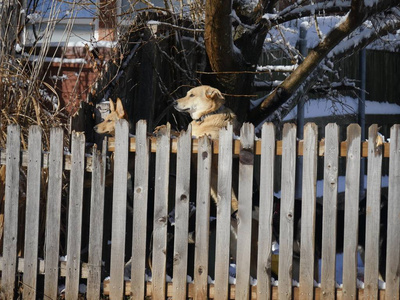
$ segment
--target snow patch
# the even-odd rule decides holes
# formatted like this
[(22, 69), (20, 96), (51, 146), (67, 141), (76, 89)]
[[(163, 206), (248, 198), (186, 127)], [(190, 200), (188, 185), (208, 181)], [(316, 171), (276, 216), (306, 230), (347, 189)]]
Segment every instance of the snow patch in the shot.
[[(311, 99), (304, 104), (305, 118), (310, 118), (325, 117), (334, 115), (338, 116), (339, 115), (356, 114), (358, 110), (358, 99), (347, 96), (342, 96), (338, 98), (338, 102), (335, 102), (329, 99)], [(400, 114), (400, 105), (393, 103), (372, 101), (366, 100), (365, 103), (365, 113), (368, 115), (395, 115)], [(285, 121), (297, 118), (297, 106), (284, 118), (284, 122)]]

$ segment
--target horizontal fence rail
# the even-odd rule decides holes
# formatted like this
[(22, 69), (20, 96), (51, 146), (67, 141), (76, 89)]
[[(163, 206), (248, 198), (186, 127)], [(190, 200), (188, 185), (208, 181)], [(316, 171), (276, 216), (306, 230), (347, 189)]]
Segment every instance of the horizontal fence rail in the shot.
[[(1, 182), (4, 210), (0, 212), (0, 242), (3, 246), (0, 258), (0, 299), (13, 299), (19, 296), (24, 299), (57, 299), (63, 292), (65, 299), (98, 298), (122, 299), (125, 295), (137, 299), (145, 298), (206, 299), (399, 299), (400, 241), (400, 125), (393, 125), (388, 141), (383, 140), (376, 125), (370, 126), (368, 141), (361, 141), (361, 128), (354, 123), (347, 127), (347, 140), (339, 140), (339, 126), (329, 123), (325, 128), (325, 139), (318, 139), (318, 127), (308, 123), (303, 129), (286, 123), (282, 131), (282, 140), (277, 140), (275, 127), (271, 124), (263, 124), (260, 138), (255, 137), (253, 124), (244, 124), (239, 139), (234, 139), (231, 126), (220, 131), (220, 140), (211, 140), (207, 137), (192, 139), (190, 127), (176, 138), (172, 136), (170, 126), (156, 137), (148, 137), (146, 121), (138, 121), (135, 136), (130, 136), (128, 123), (123, 120), (116, 123), (116, 136), (92, 147), (92, 153), (85, 153), (85, 134), (72, 132), (70, 151), (63, 147), (65, 138), (60, 128), (51, 128), (49, 152), (43, 152), (41, 127), (30, 127), (27, 149), (21, 149), (19, 125), (8, 126), (6, 149), (0, 149)], [(361, 172), (364, 163), (367, 171), (366, 190), (360, 188)], [(388, 163), (389, 171), (384, 190), (382, 172), (385, 159)], [(297, 130), (304, 130), (304, 140), (296, 141)], [(324, 177), (318, 181), (317, 170), (321, 170)], [(302, 195), (297, 195), (297, 185), (301, 185)], [(300, 156), (303, 164), (297, 164)]]

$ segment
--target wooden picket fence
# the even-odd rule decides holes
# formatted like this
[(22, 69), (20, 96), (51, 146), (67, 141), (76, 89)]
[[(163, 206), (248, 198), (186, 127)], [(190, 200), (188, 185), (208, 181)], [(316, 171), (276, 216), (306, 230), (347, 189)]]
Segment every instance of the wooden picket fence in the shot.
[[(116, 137), (104, 143), (102, 153), (94, 147), (92, 155), (85, 155), (85, 134), (72, 132), (70, 153), (63, 153), (63, 130), (54, 127), (50, 134), (50, 152), (42, 152), (41, 127), (33, 126), (29, 130), (28, 150), (21, 151), (19, 125), (10, 125), (7, 130), (7, 146), (1, 152), (1, 165), (6, 165), (4, 214), (3, 255), (1, 259), (1, 291), (3, 299), (13, 299), (16, 292), (17, 274), (22, 274), (22, 299), (34, 299), (37, 295), (38, 275), (44, 276), (44, 299), (57, 299), (59, 277), (65, 277), (65, 299), (78, 299), (80, 281), (85, 278), (87, 286), (86, 299), (97, 299), (108, 296), (112, 299), (122, 299), (125, 294), (135, 299), (154, 298), (197, 299), (350, 299), (399, 299), (400, 239), (400, 124), (391, 128), (390, 143), (382, 142), (376, 125), (370, 126), (368, 141), (362, 143), (360, 126), (353, 124), (347, 128), (347, 141), (339, 141), (338, 125), (328, 124), (325, 129), (325, 140), (318, 141), (316, 124), (307, 124), (304, 128), (304, 140), (296, 141), (296, 125), (284, 124), (281, 141), (275, 140), (275, 127), (270, 124), (263, 124), (261, 139), (255, 139), (253, 125), (244, 124), (241, 130), (240, 140), (232, 138), (232, 127), (221, 130), (219, 141), (211, 141), (207, 138), (192, 139), (190, 128), (176, 139), (170, 137), (170, 129), (156, 137), (149, 138), (144, 120), (137, 123), (135, 137), (130, 137), (127, 121), (119, 121), (116, 125)], [(338, 177), (338, 158), (346, 156), (345, 225), (343, 263), (343, 286), (337, 289), (335, 278), (335, 244)], [(114, 152), (112, 212), (112, 236), (109, 278), (101, 278), (106, 165), (106, 149)], [(357, 248), (360, 166), (361, 157), (366, 157), (368, 175), (364, 288), (357, 288)], [(292, 269), (296, 158), (303, 155), (301, 241), (310, 241), (301, 245), (299, 286), (292, 287)], [(323, 225), (321, 270), (321, 285), (314, 287), (314, 265), (317, 156), (324, 156)], [(281, 172), (282, 184), (280, 205), (279, 274), (279, 287), (271, 285), (272, 237), (275, 157), (282, 156)], [(173, 282), (166, 282), (166, 261), (167, 241), (169, 170), (171, 153), (177, 153), (176, 183)], [(257, 285), (249, 285), (252, 226), (252, 200), (254, 155), (260, 155), (260, 193), (258, 238)], [(215, 271), (213, 284), (208, 282), (210, 198), (211, 162), (218, 156), (218, 196), (220, 203), (217, 208)], [(236, 283), (229, 285), (232, 167), (233, 158), (239, 156), (239, 166)], [(135, 152), (131, 280), (124, 279), (128, 165), (129, 152)], [(152, 239), (152, 281), (145, 281), (146, 257), (146, 230), (149, 190), (149, 157), (155, 151), (154, 216)], [(188, 232), (190, 180), (197, 180), (195, 257), (193, 282), (187, 282)], [(85, 172), (91, 172), (90, 224), (88, 262), (81, 262), (81, 230)], [(63, 170), (69, 170), (69, 190), (67, 260), (60, 263), (59, 251)], [(27, 167), (25, 235), (24, 258), (17, 255), (18, 210), (21, 165)], [(381, 166), (383, 157), (389, 157), (388, 216), (388, 232), (380, 233)], [(40, 204), (40, 193), (47, 193), (46, 218), (45, 256), (42, 260), (37, 257)], [(378, 289), (379, 234), (387, 234), (386, 289)], [(40, 191), (42, 168), (48, 169), (48, 191)], [(197, 178), (191, 178), (190, 167), (193, 153), (197, 153)]]

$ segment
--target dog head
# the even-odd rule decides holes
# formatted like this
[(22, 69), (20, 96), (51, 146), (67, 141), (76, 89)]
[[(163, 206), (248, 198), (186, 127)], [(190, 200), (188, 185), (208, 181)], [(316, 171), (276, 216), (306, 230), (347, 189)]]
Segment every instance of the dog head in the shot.
[(219, 109), (224, 103), (225, 99), (221, 93), (218, 89), (207, 86), (200, 86), (192, 89), (188, 91), (186, 96), (175, 101), (174, 106), (177, 111), (181, 112), (185, 112), (189, 113), (194, 120), (198, 119), (205, 115), (215, 111)]
[(109, 102), (110, 100), (110, 112), (104, 120), (104, 121), (96, 125), (94, 128), (95, 131), (100, 134), (104, 134), (115, 135), (115, 126), (116, 122), (120, 119), (128, 119), (127, 114), (123, 107), (121, 100), (117, 97), (116, 106), (110, 98)]

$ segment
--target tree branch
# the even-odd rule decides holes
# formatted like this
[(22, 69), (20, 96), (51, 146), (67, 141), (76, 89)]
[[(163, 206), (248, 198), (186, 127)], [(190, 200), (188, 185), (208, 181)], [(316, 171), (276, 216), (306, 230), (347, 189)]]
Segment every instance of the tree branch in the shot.
[(365, 7), (363, 0), (353, 0), (351, 4), (351, 9), (348, 15), (344, 21), (336, 26), (315, 48), (310, 51), (308, 55), (299, 67), (283, 81), (283, 83), (267, 96), (263, 102), (249, 113), (248, 118), (256, 126), (264, 122), (268, 116), (270, 120), (272, 115), (278, 108), (284, 112), (288, 111), (297, 104), (297, 100), (293, 101), (288, 105), (285, 103), (297, 93), (300, 87), (306, 80), (310, 78), (311, 73), (318, 67), (324, 58), (328, 55), (330, 51), (365, 21), (369, 17), (385, 10), (398, 4), (393, 0), (379, 1), (377, 5), (373, 7)]

